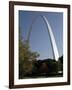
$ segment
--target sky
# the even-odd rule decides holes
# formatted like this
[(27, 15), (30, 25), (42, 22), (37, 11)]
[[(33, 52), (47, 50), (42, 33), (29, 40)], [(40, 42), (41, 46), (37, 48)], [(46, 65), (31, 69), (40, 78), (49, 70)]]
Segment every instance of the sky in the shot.
[(63, 54), (63, 13), (59, 12), (48, 12), (32, 11), (24, 11), (20, 10), (19, 13), (19, 24), (21, 35), (23, 40), (27, 40), (27, 37), (29, 30), (30, 27), (33, 19), (36, 17), (38, 17), (35, 21), (32, 26), (32, 31), (30, 37), (30, 45), (31, 51), (36, 52), (37, 52), (41, 55), (40, 56), (38, 59), (44, 60), (43, 59), (53, 58), (53, 54), (51, 45), (50, 40), (49, 33), (48, 33), (46, 25), (42, 18), (39, 16), (41, 15), (45, 16), (49, 22), (53, 32), (56, 42), (59, 53), (59, 56), (62, 56)]

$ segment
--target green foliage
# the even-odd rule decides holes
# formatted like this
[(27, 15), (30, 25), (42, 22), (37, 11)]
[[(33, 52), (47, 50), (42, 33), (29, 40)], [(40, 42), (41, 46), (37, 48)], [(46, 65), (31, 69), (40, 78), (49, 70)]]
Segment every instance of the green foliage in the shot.
[(27, 75), (33, 74), (32, 73), (33, 64), (37, 57), (39, 57), (39, 54), (37, 52), (33, 52), (30, 50), (29, 43), (27, 41), (23, 41), (23, 43), (21, 38), (20, 36), (19, 43), (19, 78), (23, 78)]
[(58, 69), (59, 71), (63, 71), (63, 56), (61, 56), (58, 61)]

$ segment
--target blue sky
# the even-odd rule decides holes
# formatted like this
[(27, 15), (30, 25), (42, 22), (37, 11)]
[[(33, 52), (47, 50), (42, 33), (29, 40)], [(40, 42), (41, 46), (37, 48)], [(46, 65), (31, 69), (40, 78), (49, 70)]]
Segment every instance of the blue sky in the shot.
[[(39, 12), (35, 11), (21, 11), (20, 9), (19, 14), (19, 23), (21, 35), (23, 40), (26, 40), (27, 39), (27, 35), (33, 19), (38, 16), (40, 15), (44, 15), (48, 20), (52, 28), (52, 32), (53, 31), (56, 42), (58, 48), (59, 54), (59, 56), (63, 55), (63, 13), (59, 12), (60, 13), (56, 12), (41, 12), (37, 11)], [(41, 56), (37, 59), (39, 59), (53, 58), (53, 56), (52, 49), (49, 36), (47, 30), (46, 25), (42, 18), (40, 17), (38, 17), (34, 23), (32, 27), (32, 30), (30, 38), (30, 46), (31, 50), (35, 52), (35, 51), (39, 53), (40, 55)]]

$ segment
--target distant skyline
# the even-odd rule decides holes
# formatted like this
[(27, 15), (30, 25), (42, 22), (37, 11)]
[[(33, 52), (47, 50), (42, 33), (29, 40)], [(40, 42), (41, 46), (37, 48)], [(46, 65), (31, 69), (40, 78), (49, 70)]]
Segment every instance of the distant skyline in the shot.
[[(36, 16), (43, 15), (47, 18), (52, 28), (52, 32), (53, 31), (56, 42), (58, 48), (59, 54), (59, 56), (62, 56), (63, 54), (63, 13), (59, 12), (47, 12), (31, 11), (24, 11), (20, 10), (19, 13), (19, 23), (21, 35), (23, 40), (26, 40), (27, 38), (28, 32), (31, 25), (32, 21)], [(32, 51), (37, 52), (41, 55), (40, 56), (38, 59), (42, 59), (53, 58), (52, 48), (51, 45), (49, 36), (47, 30), (46, 25), (42, 18), (40, 17), (38, 17), (34, 24), (33, 23), (32, 30), (30, 38), (30, 47)]]

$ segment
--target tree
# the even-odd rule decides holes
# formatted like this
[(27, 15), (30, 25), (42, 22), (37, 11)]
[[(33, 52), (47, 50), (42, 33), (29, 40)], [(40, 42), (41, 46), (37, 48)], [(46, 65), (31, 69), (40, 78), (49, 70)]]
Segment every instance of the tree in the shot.
[(23, 78), (28, 75), (32, 74), (32, 72), (33, 64), (37, 57), (39, 57), (39, 54), (36, 52), (32, 52), (30, 48), (29, 43), (26, 41), (22, 41), (22, 39), (20, 35), (19, 37), (19, 78)]
[(61, 56), (58, 61), (59, 67), (59, 71), (63, 71), (63, 56)]
[(52, 75), (57, 74), (58, 70), (58, 65), (57, 61), (49, 59), (47, 63), (48, 67), (48, 74)]

